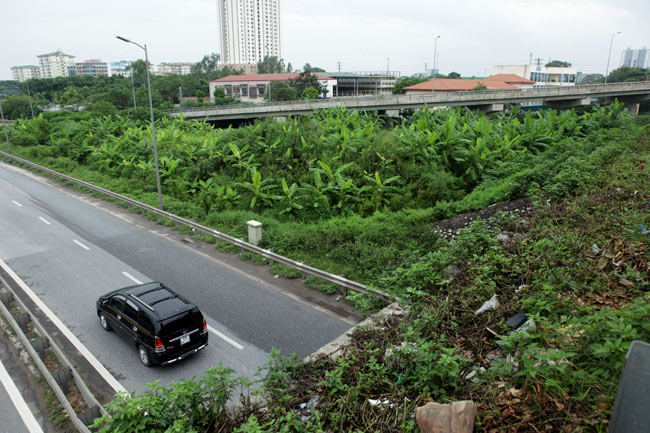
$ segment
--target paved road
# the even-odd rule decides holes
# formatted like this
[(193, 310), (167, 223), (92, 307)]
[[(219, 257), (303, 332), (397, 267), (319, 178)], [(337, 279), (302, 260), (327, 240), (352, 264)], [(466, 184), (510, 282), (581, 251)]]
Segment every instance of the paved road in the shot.
[[(196, 375), (221, 362), (241, 375), (252, 378), (272, 347), (278, 347), (285, 356), (294, 352), (304, 357), (349, 329), (355, 322), (295, 297), (266, 280), (239, 270), (239, 266), (222, 261), (168, 238), (164, 232), (133, 214), (118, 211), (111, 206), (95, 206), (91, 198), (68, 193), (29, 173), (11, 166), (0, 164), (0, 257), (31, 289), (113, 376), (129, 391), (141, 391), (146, 383), (158, 380), (163, 383)], [(105, 333), (98, 324), (94, 305), (98, 296), (114, 288), (131, 285), (135, 280), (145, 282), (155, 280), (166, 283), (200, 306), (211, 328), (210, 343), (207, 349), (181, 363), (162, 368), (148, 369), (139, 363), (137, 353), (113, 333)]]
[(34, 390), (34, 383), (29, 378), (25, 368), (22, 364), (7, 338), (7, 334), (0, 327), (0, 385), (0, 433), (39, 433), (44, 430), (40, 423), (46, 423), (47, 414), (43, 413), (39, 407), (37, 394)]

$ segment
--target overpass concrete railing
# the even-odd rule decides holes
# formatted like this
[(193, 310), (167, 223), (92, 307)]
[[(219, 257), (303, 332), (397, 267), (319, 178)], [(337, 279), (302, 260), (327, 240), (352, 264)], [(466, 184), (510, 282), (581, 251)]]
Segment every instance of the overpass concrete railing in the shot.
[(494, 104), (517, 103), (540, 100), (547, 101), (557, 101), (595, 97), (601, 98), (625, 97), (650, 95), (650, 81), (638, 82), (549, 87), (529, 89), (495, 90), (477, 91), (423, 93), (400, 95), (333, 98), (306, 101), (302, 100), (213, 107), (199, 107), (168, 111), (173, 117), (181, 114), (187, 118), (206, 118), (211, 120), (294, 115), (305, 114), (320, 109), (344, 106), (351, 109), (369, 110), (400, 110), (398, 109), (443, 106), (477, 106)]
[(56, 178), (71, 182), (79, 186), (104, 195), (104, 197), (111, 197), (115, 200), (123, 202), (129, 206), (133, 206), (142, 210), (142, 213), (149, 212), (158, 216), (191, 228), (196, 231), (237, 246), (242, 250), (246, 250), (260, 255), (268, 259), (271, 264), (277, 262), (301, 272), (303, 276), (307, 274), (323, 279), (342, 287), (366, 294), (375, 296), (388, 304), (394, 301), (392, 296), (384, 292), (369, 288), (362, 284), (345, 278), (307, 265), (303, 263), (290, 259), (234, 237), (225, 234), (195, 222), (170, 213), (103, 188), (44, 167), (27, 160), (0, 151), (0, 155), (8, 160), (34, 168), (50, 175)]

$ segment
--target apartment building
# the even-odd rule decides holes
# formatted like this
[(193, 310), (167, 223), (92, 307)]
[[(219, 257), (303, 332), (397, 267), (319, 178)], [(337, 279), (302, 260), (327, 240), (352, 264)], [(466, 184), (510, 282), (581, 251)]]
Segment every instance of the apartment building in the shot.
[(161, 63), (157, 68), (156, 75), (189, 75), (191, 72), (191, 68), (195, 63), (187, 63), (177, 62), (175, 63)]
[(282, 58), (281, 37), (281, 0), (217, 0), (217, 6), (219, 17), (222, 61), (225, 66), (241, 65), (243, 64), (254, 65), (263, 60), (267, 56)]
[(622, 51), (620, 66), (624, 66), (632, 68), (650, 68), (650, 49), (644, 47), (641, 49), (634, 49), (628, 48)]
[(65, 77), (69, 76), (69, 67), (75, 68), (74, 59), (76, 57), (63, 53), (60, 49), (55, 52), (36, 56), (38, 57), (40, 66), (40, 78), (48, 78)]
[(35, 79), (40, 78), (40, 67), (35, 65), (25, 65), (21, 66), (17, 66), (11, 67), (12, 77), (16, 81), (23, 82), (30, 79)]

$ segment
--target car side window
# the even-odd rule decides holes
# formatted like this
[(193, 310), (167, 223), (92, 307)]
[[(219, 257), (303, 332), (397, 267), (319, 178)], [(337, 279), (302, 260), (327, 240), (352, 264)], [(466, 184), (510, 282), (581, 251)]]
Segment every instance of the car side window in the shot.
[(115, 295), (111, 300), (111, 305), (117, 310), (121, 313), (123, 313), (125, 304), (124, 303), (125, 299), (124, 297), (120, 295)]
[(138, 321), (143, 328), (147, 331), (151, 333), (154, 333), (154, 327), (152, 322), (150, 318), (142, 311), (141, 310), (138, 317)]
[(137, 320), (139, 308), (132, 301), (128, 299), (126, 299), (125, 304), (124, 314), (131, 318), (132, 319)]

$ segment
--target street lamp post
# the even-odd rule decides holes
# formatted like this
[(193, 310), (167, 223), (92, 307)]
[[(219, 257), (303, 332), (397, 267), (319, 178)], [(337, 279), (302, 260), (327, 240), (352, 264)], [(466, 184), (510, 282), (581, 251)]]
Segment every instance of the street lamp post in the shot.
[(27, 89), (28, 97), (29, 97), (30, 107), (32, 118), (35, 118), (34, 113), (31, 96), (28, 82), (30, 81), (27, 79), (25, 81)]
[(159, 206), (159, 210), (163, 210), (160, 178), (158, 157), (154, 118), (150, 77), (149, 69), (148, 54), (146, 44), (144, 46), (120, 36), (115, 36), (119, 39), (125, 42), (134, 44), (144, 50), (145, 54), (146, 69), (147, 75), (148, 94), (149, 100), (152, 131), (153, 144), (155, 164), (155, 168), (157, 188)]
[(387, 71), (386, 75), (388, 76), (389, 74), (389, 70), (390, 60), (391, 59), (387, 58)]
[(605, 82), (606, 85), (608, 76), (611, 53), (613, 43), (613, 39), (615, 35), (622, 33), (621, 31), (614, 33), (611, 35), (609, 51), (605, 77), (604, 84)]
[(2, 109), (2, 105), (0, 100), (0, 118), (2, 121), (4, 127), (4, 131), (8, 147), (8, 151), (11, 155), (11, 147), (9, 137), (8, 138), (7, 126), (5, 122), (4, 115)]
[(435, 82), (435, 75), (437, 71), (436, 69), (437, 51), (437, 41), (440, 37), (440, 35), (437, 35), (434, 40), (434, 58), (432, 74), (432, 93), (436, 91), (434, 86)]
[(130, 72), (132, 85), (133, 105), (135, 111), (137, 107), (136, 104), (136, 98), (134, 86), (134, 71), (132, 63), (131, 65), (131, 74)]
[(272, 100), (271, 88), (272, 80), (271, 63), (271, 59), (269, 55), (269, 50), (268, 45), (265, 45), (266, 50), (267, 64), (267, 71), (269, 75), (269, 104)]

